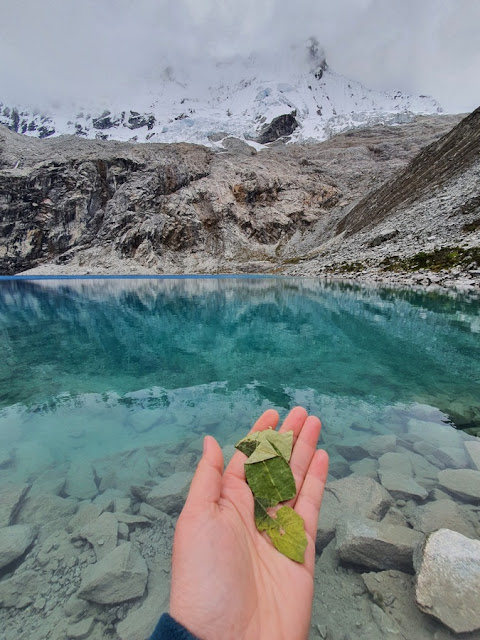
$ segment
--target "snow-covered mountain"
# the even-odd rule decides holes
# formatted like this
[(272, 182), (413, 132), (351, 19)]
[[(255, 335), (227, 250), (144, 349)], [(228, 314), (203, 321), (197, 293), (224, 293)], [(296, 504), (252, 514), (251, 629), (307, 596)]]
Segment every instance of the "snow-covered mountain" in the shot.
[(50, 108), (32, 108), (25, 105), (11, 105), (0, 102), (0, 123), (25, 135), (43, 137), (72, 134), (89, 138), (161, 142), (179, 142), (184, 141), (216, 146), (228, 135), (248, 141), (255, 146), (288, 134), (291, 141), (323, 140), (346, 129), (378, 123), (400, 123), (408, 121), (416, 114), (442, 113), (440, 105), (429, 96), (412, 96), (399, 91), (374, 91), (333, 71), (327, 64), (325, 54), (312, 38), (308, 43), (273, 54), (253, 54), (247, 58), (238, 57), (206, 67), (200, 62), (188, 65), (188, 69), (176, 68), (174, 64), (162, 68), (157, 77), (145, 80), (143, 88), (127, 101), (109, 98), (85, 100), (83, 105), (63, 104)]

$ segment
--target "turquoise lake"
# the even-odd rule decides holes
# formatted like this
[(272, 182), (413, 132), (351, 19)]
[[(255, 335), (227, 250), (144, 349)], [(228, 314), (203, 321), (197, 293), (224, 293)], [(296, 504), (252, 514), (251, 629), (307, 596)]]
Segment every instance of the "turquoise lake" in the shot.
[[(383, 640), (387, 637), (448, 640), (453, 637), (446, 627), (415, 609), (413, 565), (402, 566), (400, 590), (382, 600), (366, 589), (361, 567), (342, 566), (337, 556), (334, 518), (352, 513), (349, 496), (356, 495), (354, 507), (368, 519), (373, 495), (387, 495), (386, 508), (374, 516), (418, 536), (444, 526), (479, 540), (480, 510), (475, 462), (468, 452), (480, 423), (480, 295), (373, 287), (306, 279), (262, 277), (173, 278), (0, 279), (0, 533), (18, 525), (31, 536), (0, 570), (0, 628), (6, 639), (63, 640), (77, 636), (87, 626), (90, 640), (147, 640), (168, 603), (172, 544), (175, 525), (206, 434), (216, 436), (228, 461), (235, 444), (264, 410), (274, 407), (283, 419), (291, 407), (302, 405), (322, 419), (321, 445), (330, 454), (330, 473), (319, 523), (313, 608), (309, 638)], [(145, 568), (144, 581), (133, 600), (125, 579), (107, 579), (104, 589), (115, 587), (115, 599), (81, 598), (91, 568), (130, 548)], [(466, 470), (469, 486), (450, 486), (442, 474)], [(428, 521), (426, 508), (436, 511), (436, 519)]]
[(372, 288), (287, 278), (213, 278), (205, 279), (136, 279), (6, 280), (0, 282), (0, 445), (15, 449), (17, 463), (2, 472), (23, 481), (46, 465), (80, 456), (92, 458), (146, 444), (173, 443), (210, 432), (222, 445), (233, 444), (265, 408), (275, 407), (283, 417), (290, 407), (300, 404), (321, 417), (324, 426), (322, 444), (328, 448), (329, 438), (340, 438), (343, 431), (396, 433), (408, 417), (428, 415), (430, 420), (466, 428), (480, 425), (480, 301), (472, 295)]

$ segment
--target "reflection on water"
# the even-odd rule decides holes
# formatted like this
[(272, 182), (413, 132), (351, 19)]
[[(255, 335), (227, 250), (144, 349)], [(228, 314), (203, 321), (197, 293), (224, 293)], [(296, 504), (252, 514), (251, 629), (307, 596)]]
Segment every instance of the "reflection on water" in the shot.
[[(79, 463), (90, 470), (97, 499), (112, 490), (135, 510), (140, 506), (129, 490), (132, 485), (152, 484), (174, 472), (192, 470), (201, 449), (203, 433), (214, 434), (227, 453), (261, 412), (273, 406), (283, 415), (297, 403), (323, 418), (322, 443), (331, 454), (333, 476), (338, 478), (355, 471), (376, 477), (377, 464), (371, 456), (366, 463), (349, 445), (364, 445), (370, 437), (390, 433), (398, 436), (397, 450), (405, 455), (407, 445), (443, 468), (450, 454), (458, 463), (461, 440), (452, 447), (444, 426), (474, 429), (480, 427), (480, 300), (474, 295), (369, 288), (284, 278), (190, 279), (0, 281), (0, 484), (33, 482), (32, 493), (46, 491), (69, 500), (80, 497), (65, 486), (65, 479)], [(448, 445), (437, 458), (435, 437), (428, 435), (419, 445), (412, 442), (417, 420), (442, 430)], [(27, 606), (21, 619), (27, 627), (37, 614)], [(48, 540), (51, 531), (43, 521), (38, 540)], [(100, 632), (116, 638), (113, 623)], [(140, 531), (137, 543), (144, 549)], [(63, 531), (69, 518), (58, 525)]]

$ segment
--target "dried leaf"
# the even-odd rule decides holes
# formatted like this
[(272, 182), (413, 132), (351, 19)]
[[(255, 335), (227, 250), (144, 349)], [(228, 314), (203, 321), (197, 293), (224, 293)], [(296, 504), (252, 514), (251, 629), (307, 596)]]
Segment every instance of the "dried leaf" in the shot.
[(252, 464), (245, 464), (245, 469), (246, 479), (255, 497), (267, 501), (269, 506), (274, 506), (279, 503), (293, 498), (296, 494), (296, 487), (294, 478), (291, 470), (284, 458), (278, 456)]
[(307, 544), (307, 539), (304, 527), (304, 520), (290, 507), (285, 506), (280, 508), (277, 512), (275, 518), (269, 518), (275, 522), (277, 526), (265, 529), (272, 542), (276, 549), (289, 558), (300, 563), (304, 563), (304, 555)]

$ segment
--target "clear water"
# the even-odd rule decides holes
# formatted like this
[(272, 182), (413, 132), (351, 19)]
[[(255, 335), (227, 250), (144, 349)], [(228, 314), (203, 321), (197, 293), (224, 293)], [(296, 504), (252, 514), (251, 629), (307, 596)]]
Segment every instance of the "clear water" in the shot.
[[(157, 445), (200, 450), (203, 433), (213, 434), (222, 446), (234, 444), (264, 409), (275, 407), (283, 417), (291, 407), (300, 404), (321, 417), (323, 424), (322, 445), (330, 451), (333, 463), (337, 457), (334, 445), (381, 433), (400, 433), (411, 416), (463, 428), (480, 427), (480, 302), (478, 296), (361, 287), (308, 280), (277, 278), (219, 279), (0, 280), (0, 449), (11, 454), (10, 461), (0, 469), (0, 482), (32, 482), (48, 468), (64, 473), (71, 460), (96, 460), (122, 451)], [(151, 479), (143, 466), (134, 481), (143, 482)]]

